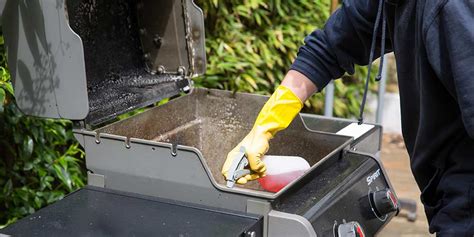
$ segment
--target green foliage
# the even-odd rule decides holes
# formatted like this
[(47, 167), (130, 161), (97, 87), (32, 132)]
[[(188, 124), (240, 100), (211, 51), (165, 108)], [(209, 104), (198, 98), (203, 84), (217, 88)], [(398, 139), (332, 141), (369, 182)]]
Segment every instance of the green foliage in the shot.
[[(204, 9), (206, 29), (206, 43), (208, 59), (207, 74), (195, 80), (197, 86), (263, 94), (271, 94), (280, 83), (294, 59), (305, 37), (314, 30), (323, 26), (329, 14), (330, 0), (301, 0), (297, 1), (265, 0), (197, 0), (196, 3)], [(335, 115), (341, 117), (347, 117), (358, 114), (359, 103), (363, 86), (361, 78), (365, 78), (366, 70), (359, 67), (354, 77), (346, 76), (343, 84), (341, 80), (335, 82), (336, 88)], [(318, 92), (306, 102), (305, 112), (321, 113), (324, 103), (324, 94)]]
[(25, 116), (21, 113), (14, 102), (14, 96), (9, 74), (6, 65), (5, 52), (3, 38), (0, 33), (0, 157), (0, 227), (13, 222), (18, 219), (33, 212), (37, 209), (61, 199), (66, 194), (84, 185), (85, 179), (84, 169), (82, 160), (84, 155), (72, 136), (71, 122), (63, 120), (57, 120), (43, 119)]
[(298, 47), (302, 44), (304, 37), (317, 27), (321, 27), (328, 15), (329, 7), (327, 1), (315, 0), (290, 1), (270, 0), (250, 0), (246, 1), (232, 0), (220, 0), (208, 1), (202, 0), (196, 2), (203, 8), (205, 15), (208, 62), (207, 75), (196, 82), (202, 86), (237, 91), (243, 91), (267, 94), (272, 91), (280, 82), (297, 53)]

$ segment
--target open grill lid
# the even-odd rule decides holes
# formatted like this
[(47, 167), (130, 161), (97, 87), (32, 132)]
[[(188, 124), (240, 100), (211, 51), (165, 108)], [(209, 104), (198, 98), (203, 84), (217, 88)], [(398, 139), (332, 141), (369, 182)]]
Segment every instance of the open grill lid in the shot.
[(4, 31), (17, 103), (20, 108), (25, 114), (43, 117), (77, 120), (85, 120), (87, 124), (95, 125), (105, 122), (131, 110), (149, 105), (190, 89), (190, 77), (204, 74), (206, 66), (203, 12), (190, 0), (82, 0), (56, 1), (42, 0), (20, 1), (8, 0), (5, 9)]

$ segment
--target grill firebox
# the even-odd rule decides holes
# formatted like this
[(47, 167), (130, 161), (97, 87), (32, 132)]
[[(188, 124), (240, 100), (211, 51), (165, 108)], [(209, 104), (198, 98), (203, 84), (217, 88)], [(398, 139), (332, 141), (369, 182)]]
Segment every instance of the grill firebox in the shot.
[[(191, 94), (171, 101), (167, 104), (151, 109), (143, 113), (97, 130), (98, 133), (105, 133), (160, 142), (183, 145), (197, 148), (201, 153), (215, 181), (221, 185), (225, 185), (225, 181), (221, 173), (221, 168), (228, 152), (242, 140), (252, 127), (260, 109), (266, 101), (267, 97), (241, 93), (235, 94), (225, 91), (202, 89), (195, 89)], [(312, 131), (308, 130), (304, 125), (301, 118), (297, 118), (287, 129), (278, 134), (270, 143), (269, 155), (287, 155), (300, 156), (306, 159), (312, 167), (331, 153), (342, 149), (351, 139), (346, 137)], [(258, 182), (252, 182), (240, 188), (263, 191)]]

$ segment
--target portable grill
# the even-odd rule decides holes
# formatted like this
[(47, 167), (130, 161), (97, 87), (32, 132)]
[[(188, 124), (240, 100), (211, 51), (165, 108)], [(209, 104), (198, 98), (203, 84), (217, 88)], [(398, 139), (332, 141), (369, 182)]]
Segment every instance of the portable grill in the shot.
[[(22, 1), (8, 0), (3, 15), (8, 56), (18, 105), (25, 114), (53, 118), (66, 118), (74, 121), (76, 137), (85, 150), (88, 173), (88, 186), (2, 230), (4, 234), (50, 236), (130, 236), (366, 236), (375, 235), (398, 211), (397, 200), (378, 158), (382, 128), (377, 125), (355, 125), (352, 121), (302, 114), (285, 130), (271, 140), (268, 154), (301, 156), (312, 166), (305, 174), (276, 193), (264, 191), (256, 181), (229, 189), (220, 171), (227, 154), (248, 132), (267, 97), (219, 90), (193, 88), (190, 78), (205, 73), (205, 57), (203, 15), (191, 0), (119, 0), (115, 1), (99, 0), (34, 0)], [(121, 121), (116, 120), (118, 115), (153, 104), (169, 97), (179, 97)]]

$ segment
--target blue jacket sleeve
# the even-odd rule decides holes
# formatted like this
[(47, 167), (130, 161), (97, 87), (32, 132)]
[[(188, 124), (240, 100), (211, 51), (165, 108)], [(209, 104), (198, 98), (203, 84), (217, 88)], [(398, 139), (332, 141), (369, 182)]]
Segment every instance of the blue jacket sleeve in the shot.
[[(320, 92), (328, 83), (332, 79), (340, 78), (346, 72), (354, 74), (354, 64), (363, 65), (368, 64), (371, 42), (378, 8), (379, 0), (345, 0), (340, 8), (332, 14), (322, 30), (317, 30), (313, 32), (305, 38), (305, 44), (299, 50), (298, 55), (290, 69), (298, 71), (308, 77), (317, 87)], [(379, 34), (375, 53), (376, 57), (380, 56), (380, 43), (381, 38)], [(390, 41), (387, 36), (386, 45), (386, 52), (390, 52), (392, 49)]]
[(465, 128), (471, 138), (474, 138), (474, 39), (474, 5), (473, 1), (447, 1), (435, 19), (426, 30), (424, 37), (427, 49), (428, 59), (437, 76), (445, 86), (445, 87), (457, 102), (459, 106)]

